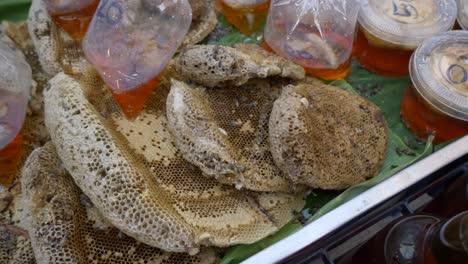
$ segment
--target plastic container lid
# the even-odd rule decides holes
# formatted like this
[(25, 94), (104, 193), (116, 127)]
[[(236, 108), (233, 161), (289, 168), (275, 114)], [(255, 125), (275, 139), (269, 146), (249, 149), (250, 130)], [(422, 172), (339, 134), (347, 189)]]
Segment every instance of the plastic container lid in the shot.
[(444, 33), (432, 38), (428, 39), (416, 50), (411, 59), (410, 64), (410, 75), (415, 88), (422, 97), (432, 106), (436, 109), (445, 114), (468, 122), (468, 31), (457, 30)]
[(467, 30), (468, 30), (468, 0), (457, 0), (458, 6), (458, 20), (457, 18), (458, 23), (462, 29)]
[(381, 40), (392, 44), (403, 49), (414, 49), (422, 43), (425, 39), (442, 32), (450, 30), (454, 25), (457, 14), (457, 6), (455, 0), (361, 0), (361, 8), (358, 20), (361, 26), (369, 33)]

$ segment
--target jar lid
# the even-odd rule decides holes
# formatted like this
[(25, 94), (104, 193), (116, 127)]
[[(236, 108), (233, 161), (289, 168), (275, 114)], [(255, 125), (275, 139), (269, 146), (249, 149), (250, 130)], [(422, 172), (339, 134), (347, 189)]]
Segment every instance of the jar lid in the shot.
[(462, 29), (467, 30), (468, 30), (468, 0), (457, 0), (458, 4), (458, 20), (457, 18), (458, 23)]
[(437, 34), (451, 29), (454, 25), (457, 14), (457, 6), (455, 0), (362, 0), (358, 20), (361, 26), (368, 32), (383, 41), (405, 49), (414, 49), (421, 44), (423, 40)]
[(410, 75), (415, 88), (419, 93), (428, 103), (441, 112), (458, 119), (468, 121), (468, 31), (457, 30), (443, 33), (435, 37), (425, 40), (421, 46), (416, 50), (411, 59), (410, 64)]

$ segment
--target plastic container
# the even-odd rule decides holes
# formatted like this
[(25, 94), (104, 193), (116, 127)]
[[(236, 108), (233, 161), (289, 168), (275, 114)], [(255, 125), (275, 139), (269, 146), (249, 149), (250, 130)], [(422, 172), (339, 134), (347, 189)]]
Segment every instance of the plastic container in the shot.
[[(82, 0), (78, 1), (74, 0), (43, 0), (46, 4), (47, 9), (53, 21), (63, 29), (73, 38), (79, 41), (83, 38), (85, 34), (98, 5), (101, 0)], [(107, 2), (110, 0), (103, 0), (103, 2)]]
[(360, 63), (368, 69), (381, 75), (390, 76), (403, 76), (408, 74), (408, 65), (412, 52), (426, 39), (438, 34), (452, 29), (457, 15), (457, 8), (455, 0), (361, 0), (361, 8), (358, 19), (359, 25), (358, 35), (355, 45), (355, 54)]
[(5, 185), (11, 184), (20, 156), (22, 141), (22, 135), (21, 130), (25, 119), (27, 104), (29, 97), (32, 80), (31, 68), (27, 63), (21, 53), (3, 42), (0, 42), (0, 184)]
[(192, 18), (192, 12), (190, 4), (185, 0), (162, 0), (158, 1), (148, 0), (102, 0), (99, 5), (83, 41), (83, 49), (87, 58), (96, 68), (103, 80), (108, 86), (126, 117), (131, 120), (135, 119), (141, 112), (148, 98), (158, 83), (159, 75), (165, 68), (188, 32)]
[(457, 21), (460, 28), (464, 30), (468, 30), (468, 0), (457, 0), (458, 10), (458, 14)]
[(291, 60), (304, 67), (307, 72), (320, 78), (330, 80), (343, 78), (350, 72), (352, 48), (355, 35), (356, 22), (359, 9), (359, 0), (312, 0), (308, 1), (294, 0), (290, 1), (272, 0), (264, 32), (262, 47), (281, 56)]
[(229, 22), (233, 25), (241, 32), (245, 35), (249, 36), (256, 32), (260, 30), (264, 23), (266, 19), (270, 2), (270, 0), (216, 0), (216, 6), (219, 11), (224, 14), (228, 22)]
[(435, 134), (435, 142), (439, 143), (468, 134), (468, 32), (459, 30), (447, 32), (435, 37), (428, 39), (416, 50), (411, 59), (410, 66), (410, 73), (412, 84), (403, 97), (401, 108), (402, 118), (406, 123), (418, 136), (425, 138), (430, 134)]

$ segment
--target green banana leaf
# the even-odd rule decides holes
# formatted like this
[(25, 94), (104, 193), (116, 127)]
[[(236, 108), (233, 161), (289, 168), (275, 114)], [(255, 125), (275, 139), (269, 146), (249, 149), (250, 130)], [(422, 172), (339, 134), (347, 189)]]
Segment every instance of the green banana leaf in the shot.
[[(391, 78), (379, 76), (364, 69), (358, 63), (353, 62), (351, 75), (345, 80), (330, 81), (329, 84), (337, 86), (367, 98), (381, 108), (387, 122), (389, 130), (389, 141), (385, 161), (383, 167), (377, 176), (367, 181), (341, 192), (317, 190), (311, 193), (307, 198), (304, 210), (292, 221), (276, 233), (258, 242), (248, 245), (237, 245), (228, 249), (221, 262), (225, 264), (232, 263), (238, 263), (270, 245), (299, 230), (303, 224), (314, 220), (347, 201), (355, 197), (366, 190), (390, 177), (399, 171), (433, 152), (432, 137), (426, 142), (421, 142), (407, 129), (400, 119), (400, 102), (404, 92), (409, 83), (409, 77), (397, 78)], [(230, 26), (224, 17), (220, 16), (217, 30), (223, 32), (220, 38), (208, 41), (209, 44), (231, 45), (238, 43), (258, 43), (261, 38), (261, 32), (250, 37), (246, 37)], [(0, 20), (20, 21), (26, 19), (31, 0), (0, 0)]]
[(21, 21), (26, 19), (31, 1), (32, 0), (0, 0), (0, 21), (6, 20), (11, 21)]

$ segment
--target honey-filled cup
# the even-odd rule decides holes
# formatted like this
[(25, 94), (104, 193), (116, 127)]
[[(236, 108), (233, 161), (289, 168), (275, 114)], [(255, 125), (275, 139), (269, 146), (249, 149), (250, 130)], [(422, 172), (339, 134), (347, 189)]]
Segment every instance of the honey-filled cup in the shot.
[(349, 74), (351, 66), (351, 56), (355, 33), (357, 16), (359, 9), (359, 0), (311, 0), (307, 1), (297, 0), (286, 1), (280, 0), (272, 0), (263, 36), (262, 45), (266, 50), (271, 51), (304, 67), (307, 73), (314, 75), (320, 78), (328, 80), (341, 79)]
[[(47, 10), (53, 21), (70, 35), (74, 39), (78, 41), (82, 40), (94, 15), (100, 0), (43, 0), (46, 6)], [(107, 1), (109, 0), (102, 0)]]
[(230, 23), (239, 30), (242, 34), (249, 36), (256, 32), (260, 30), (264, 23), (266, 19), (270, 2), (270, 0), (216, 0), (215, 2), (218, 10), (225, 15), (226, 19)]
[(457, 30), (444, 33), (426, 40), (415, 52), (411, 58), (410, 67), (411, 86), (406, 91), (401, 104), (401, 113), (404, 123), (421, 138), (426, 138), (431, 134), (435, 135), (436, 144), (468, 134), (468, 31)]
[(457, 0), (458, 8), (458, 12), (457, 21), (460, 28), (464, 30), (468, 30), (468, 0)]
[(388, 76), (403, 76), (408, 75), (408, 67), (411, 55), (416, 48), (426, 39), (438, 34), (452, 29), (457, 15), (457, 6), (455, 0), (361, 0), (361, 7), (358, 18), (358, 33), (355, 45), (355, 56), (362, 65), (368, 69), (378, 74)]

